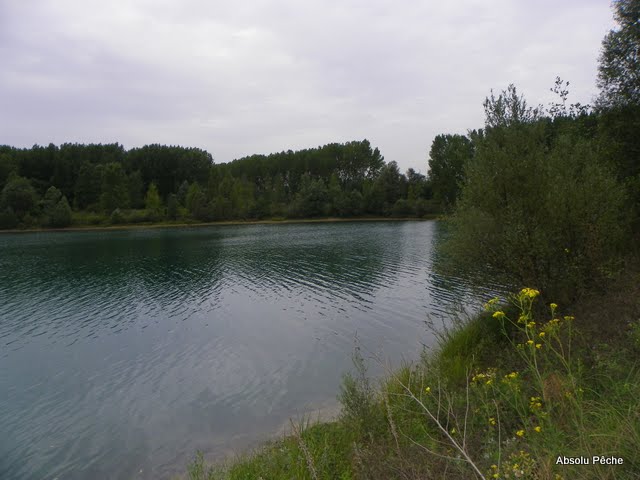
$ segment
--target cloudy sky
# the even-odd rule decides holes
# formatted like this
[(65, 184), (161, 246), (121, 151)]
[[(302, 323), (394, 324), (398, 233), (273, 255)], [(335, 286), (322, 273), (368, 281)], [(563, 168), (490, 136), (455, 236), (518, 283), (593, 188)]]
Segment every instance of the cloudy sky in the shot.
[(492, 88), (499, 91), (514, 82), (531, 104), (548, 103), (552, 98), (549, 92), (556, 75), (570, 81), (571, 101), (589, 103), (597, 92), (595, 82), (598, 55), (603, 35), (614, 26), (608, 0), (393, 0), (243, 0), (0, 0), (0, 143), (26, 148), (36, 144), (119, 142), (128, 148), (154, 143), (194, 146), (208, 150), (219, 163), (255, 153), (266, 153), (365, 138), (380, 149), (387, 161), (396, 160), (404, 171), (409, 166), (426, 173), (428, 147), (438, 133), (464, 133), (483, 124), (482, 101)]

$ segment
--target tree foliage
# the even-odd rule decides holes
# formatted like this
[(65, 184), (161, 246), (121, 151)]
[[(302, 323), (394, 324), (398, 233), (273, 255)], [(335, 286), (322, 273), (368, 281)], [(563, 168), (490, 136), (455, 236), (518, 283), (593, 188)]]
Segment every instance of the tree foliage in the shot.
[(18, 219), (22, 219), (27, 214), (31, 212), (35, 209), (37, 202), (37, 195), (33, 187), (27, 178), (14, 175), (8, 179), (0, 195), (0, 209), (10, 209), (16, 215)]
[(70, 206), (65, 196), (62, 196), (60, 200), (56, 204), (51, 211), (48, 216), (48, 225), (52, 227), (58, 228), (70, 226), (72, 222), (72, 211)]
[(527, 111), (526, 102), (512, 88), (487, 102), (487, 120), (484, 135), (476, 137), (476, 152), (465, 165), (461, 197), (452, 219), (453, 231), (449, 243), (449, 249), (455, 259), (470, 265), (483, 265), (522, 285), (532, 285), (554, 295), (568, 295), (606, 275), (623, 236), (625, 204), (625, 193), (612, 170), (597, 152), (596, 140), (581, 138), (576, 129), (554, 127), (553, 119), (540, 117), (539, 112)]
[(116, 209), (121, 209), (129, 207), (129, 193), (127, 187), (127, 179), (123, 168), (120, 163), (109, 163), (104, 167), (102, 175), (102, 184), (101, 189), (102, 193), (100, 199), (102, 209), (107, 212), (111, 212)]
[[(334, 143), (314, 148), (245, 157), (223, 164), (214, 164), (211, 154), (198, 149), (154, 144), (126, 151), (120, 144), (94, 145), (63, 144), (23, 149), (0, 146), (0, 182), (12, 172), (23, 174), (37, 196), (45, 196), (52, 185), (77, 211), (102, 212), (104, 221), (131, 222), (162, 219), (166, 204), (171, 219), (208, 221), (234, 219), (256, 219), (268, 217), (310, 217), (332, 215), (347, 217), (358, 215), (395, 215), (397, 211), (407, 215), (422, 215), (434, 211), (424, 206), (431, 198), (430, 180), (412, 170), (405, 175), (400, 172), (395, 162), (386, 163), (381, 153), (366, 140)], [(13, 216), (21, 217), (23, 209), (6, 212), (7, 223), (13, 224)], [(49, 213), (35, 211), (35, 215), (42, 215), (41, 224), (48, 225)]]
[(462, 135), (437, 135), (433, 141), (429, 155), (429, 175), (434, 198), (448, 207), (454, 206), (459, 196), (461, 185), (464, 179), (464, 165), (473, 156), (473, 147), (470, 139)]
[(616, 0), (613, 4), (615, 19), (619, 28), (610, 31), (603, 40), (601, 54), (599, 59), (598, 82), (600, 93), (597, 102), (599, 113), (599, 129), (600, 147), (615, 168), (619, 180), (625, 184), (633, 210), (633, 230), (640, 233), (640, 137), (638, 133), (640, 129), (640, 0)]
[(161, 214), (162, 206), (162, 201), (158, 192), (156, 185), (152, 182), (149, 186), (145, 198), (145, 209), (153, 216), (158, 218)]
[(617, 29), (610, 31), (605, 37), (602, 43), (602, 49), (599, 61), (598, 78), (598, 85), (601, 91), (598, 101), (601, 106), (607, 108), (628, 105), (640, 105), (640, 0), (615, 0), (613, 4), (614, 10), (614, 17), (618, 25)]

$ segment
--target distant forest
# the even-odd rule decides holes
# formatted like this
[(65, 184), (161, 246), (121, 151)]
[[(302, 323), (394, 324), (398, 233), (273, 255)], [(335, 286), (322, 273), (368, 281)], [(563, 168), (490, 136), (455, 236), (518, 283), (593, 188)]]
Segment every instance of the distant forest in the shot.
[(73, 144), (34, 146), (28, 149), (0, 146), (0, 228), (64, 227), (71, 225), (97, 225), (173, 221), (209, 221), (285, 218), (388, 216), (422, 216), (440, 211), (448, 197), (435, 192), (429, 179), (411, 169), (402, 174), (395, 162), (386, 163), (379, 150), (365, 140), (340, 144), (334, 143), (316, 148), (263, 155), (253, 155), (227, 163), (215, 164), (211, 154), (200, 149), (155, 144), (127, 150), (120, 144)]

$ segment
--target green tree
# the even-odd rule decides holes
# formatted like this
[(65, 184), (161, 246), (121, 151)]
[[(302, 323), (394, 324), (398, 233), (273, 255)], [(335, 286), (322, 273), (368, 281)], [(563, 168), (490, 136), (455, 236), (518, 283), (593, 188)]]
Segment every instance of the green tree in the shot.
[(49, 215), (48, 220), (50, 226), (57, 228), (66, 227), (72, 224), (72, 211), (68, 202), (66, 196), (62, 196), (60, 200), (56, 204)]
[[(135, 209), (143, 208), (145, 205), (145, 198), (143, 197), (144, 185), (142, 177), (140, 171), (136, 171), (131, 173), (128, 177), (127, 182), (127, 186), (129, 197), (129, 203), (131, 207)], [(157, 187), (156, 190), (157, 193)]]
[(321, 179), (312, 179), (307, 173), (301, 178), (299, 191), (291, 208), (291, 212), (294, 216), (305, 217), (313, 217), (326, 215), (328, 208), (328, 196), (327, 189), (324, 183)]
[(100, 199), (100, 195), (102, 186), (102, 175), (103, 165), (95, 165), (85, 162), (80, 168), (74, 189), (75, 195), (75, 206), (79, 209), (84, 209), (97, 205)]
[(193, 182), (190, 186), (186, 196), (186, 207), (194, 217), (200, 220), (205, 220), (207, 215), (207, 204), (205, 195), (197, 182)]
[(9, 177), (0, 195), (0, 210), (10, 209), (20, 220), (31, 211), (33, 211), (37, 203), (37, 195), (29, 180), (23, 177), (14, 175)]
[(614, 18), (618, 24), (618, 28), (609, 32), (603, 40), (598, 70), (598, 85), (601, 91), (598, 103), (604, 107), (620, 106), (629, 104), (640, 105), (640, 0), (615, 0), (613, 4), (614, 10)]
[(337, 215), (344, 216), (346, 215), (345, 200), (345, 195), (342, 189), (338, 176), (335, 173), (330, 176), (328, 187), (327, 189), (328, 193), (328, 199), (331, 205), (330, 210), (330, 215)]
[(385, 204), (385, 192), (382, 183), (375, 180), (368, 179), (363, 182), (363, 191), (362, 195), (363, 199), (362, 203), (364, 212), (369, 214), (380, 215), (383, 213)]
[(0, 156), (0, 188), (4, 187), (4, 186), (8, 179), (11, 174), (17, 174), (19, 166), (17, 161), (14, 157), (9, 155), (3, 152)]
[(51, 186), (45, 193), (41, 203), (43, 212), (47, 217), (51, 212), (55, 207), (62, 197), (61, 191), (54, 186)]
[(600, 146), (617, 170), (618, 178), (625, 184), (633, 210), (632, 214), (633, 230), (640, 233), (640, 137), (638, 133), (640, 129), (640, 0), (616, 0), (613, 4), (615, 19), (619, 27), (609, 32), (603, 40), (601, 54), (599, 59), (598, 82), (600, 93), (597, 102), (599, 109), (599, 130)]
[(103, 171), (102, 180), (102, 192), (100, 197), (100, 201), (102, 209), (107, 212), (112, 212), (117, 208), (123, 209), (129, 207), (129, 194), (127, 186), (127, 178), (121, 164), (113, 162), (106, 165)]
[(473, 156), (473, 147), (470, 139), (462, 135), (439, 135), (433, 140), (429, 155), (429, 176), (434, 198), (444, 206), (448, 208), (454, 206), (459, 196), (464, 177), (464, 165)]
[(162, 205), (162, 201), (155, 183), (152, 182), (149, 186), (145, 198), (145, 208), (152, 216), (157, 217), (161, 216)]
[(245, 219), (250, 217), (254, 217), (255, 197), (254, 183), (248, 181), (245, 177), (240, 180), (234, 180), (231, 192), (231, 200), (234, 216), (236, 218), (240, 218)]
[(9, 207), (1, 208), (0, 206), (0, 229), (9, 229), (14, 228), (18, 226), (19, 221), (13, 210)]
[(177, 197), (178, 201), (181, 206), (186, 207), (186, 202), (187, 194), (189, 190), (189, 184), (186, 180), (181, 183), (181, 184), (177, 192)]
[(415, 202), (419, 199), (430, 199), (432, 196), (432, 189), (431, 184), (424, 175), (417, 172), (412, 168), (409, 168), (405, 175), (407, 179), (407, 199), (411, 202)]
[(167, 203), (167, 215), (169, 219), (174, 220), (178, 217), (179, 211), (179, 204), (177, 195), (172, 193), (168, 196)]
[(363, 195), (366, 212), (375, 215), (388, 215), (393, 214), (393, 206), (406, 190), (406, 180), (399, 170), (396, 162), (392, 161), (381, 168), (377, 176), (372, 180), (366, 180), (363, 184)]
[(52, 185), (45, 193), (41, 203), (43, 216), (42, 217), (42, 224), (45, 226), (60, 228), (70, 225), (72, 220), (72, 211), (66, 197), (62, 195), (62, 192)]
[(271, 203), (270, 212), (272, 216), (281, 216), (285, 215), (288, 198), (284, 179), (282, 174), (279, 173), (273, 176), (270, 198)]
[(535, 287), (556, 298), (566, 298), (580, 292), (581, 288), (598, 281), (611, 267), (624, 232), (624, 191), (613, 174), (599, 158), (594, 143), (569, 132), (550, 139), (548, 133), (548, 122), (536, 118), (532, 111), (521, 115), (526, 109), (522, 99), (512, 94), (515, 90), (501, 95), (493, 105), (501, 105), (502, 112), (520, 112), (515, 116), (507, 113), (500, 122), (495, 122), (501, 112), (489, 111), (486, 134), (478, 140), (476, 153), (465, 165), (465, 181), (452, 222), (453, 229), (448, 244), (448, 249), (456, 263), (488, 269), (518, 284)]

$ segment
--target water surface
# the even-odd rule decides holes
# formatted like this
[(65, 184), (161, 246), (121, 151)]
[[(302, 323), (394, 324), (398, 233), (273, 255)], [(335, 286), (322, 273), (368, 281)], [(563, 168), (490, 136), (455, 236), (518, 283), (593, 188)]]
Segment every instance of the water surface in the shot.
[(0, 238), (0, 479), (166, 478), (183, 471), (188, 458), (199, 448), (212, 459), (265, 438), (279, 428), (290, 416), (335, 404), (341, 375), (350, 368), (355, 334), (365, 349), (382, 352), (393, 361), (415, 358), (434, 339), (425, 327), (428, 314), (446, 312), (453, 300), (469, 293), (461, 279), (438, 276), (432, 266), (439, 228), (437, 222), (405, 222), (266, 225), (60, 233), (8, 234)]

